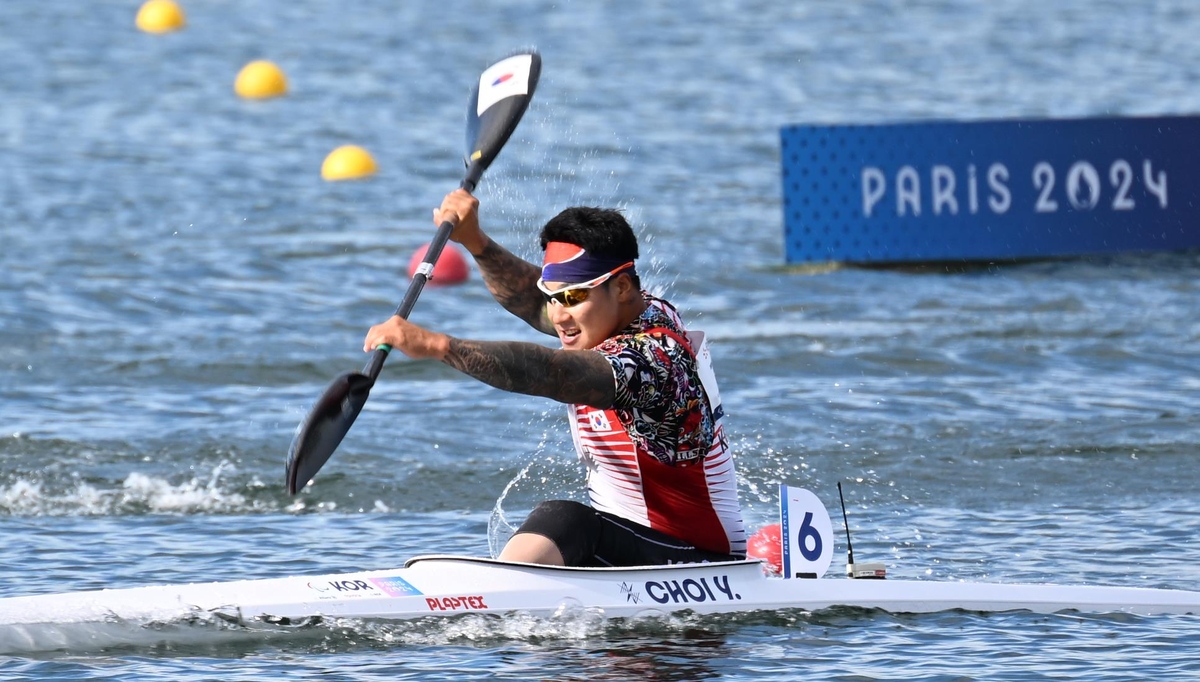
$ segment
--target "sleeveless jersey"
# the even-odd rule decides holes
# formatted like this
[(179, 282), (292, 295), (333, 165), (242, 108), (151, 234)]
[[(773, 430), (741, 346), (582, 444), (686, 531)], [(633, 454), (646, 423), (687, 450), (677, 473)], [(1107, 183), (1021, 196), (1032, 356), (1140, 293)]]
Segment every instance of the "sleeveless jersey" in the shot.
[(723, 413), (703, 333), (688, 333), (672, 305), (643, 292), (649, 307), (632, 325), (594, 348), (612, 364), (618, 393), (613, 409), (603, 410), (584, 405), (568, 406), (574, 444), (588, 471), (588, 492), (593, 507), (668, 534), (703, 550), (742, 556), (746, 550), (746, 537), (738, 498), (735, 470), (724, 432)]

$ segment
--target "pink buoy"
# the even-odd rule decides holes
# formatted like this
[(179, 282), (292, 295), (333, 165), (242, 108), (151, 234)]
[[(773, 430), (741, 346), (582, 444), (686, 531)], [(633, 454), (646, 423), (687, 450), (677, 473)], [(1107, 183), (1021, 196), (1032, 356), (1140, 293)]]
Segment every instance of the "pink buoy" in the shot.
[[(432, 276), (428, 283), (432, 285), (444, 285), (461, 284), (469, 279), (469, 267), (462, 253), (452, 243), (447, 243), (433, 269)], [(416, 273), (426, 254), (429, 244), (427, 243), (418, 249), (410, 259), (408, 270), (408, 277), (413, 277)]]
[(781, 527), (779, 522), (762, 527), (751, 536), (747, 543), (747, 553), (749, 557), (763, 560), (765, 568), (773, 574), (778, 575), (782, 574), (782, 542)]

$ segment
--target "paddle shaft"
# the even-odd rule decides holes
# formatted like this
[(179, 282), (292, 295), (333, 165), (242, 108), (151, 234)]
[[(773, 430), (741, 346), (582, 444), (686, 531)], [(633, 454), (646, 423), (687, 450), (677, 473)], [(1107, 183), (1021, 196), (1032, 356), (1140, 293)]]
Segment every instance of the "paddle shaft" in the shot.
[[(449, 239), (450, 235), (456, 223), (448, 220), (442, 222), (427, 249), (421, 264), (414, 275), (404, 296), (394, 314), (407, 319), (428, 280), (439, 257)], [(372, 383), (377, 379), (391, 350), (390, 346), (382, 345), (377, 347), (370, 361), (364, 369), (364, 373)], [(468, 192), (473, 192), (484, 170), (480, 164), (472, 162), (460, 186)]]
[[(515, 129), (526, 109), (537, 84), (541, 62), (536, 52), (519, 53), (494, 64), (484, 71), (468, 105), (467, 120), (467, 168), (460, 186), (469, 193), (474, 190), (483, 174)], [(294, 436), (287, 459), (286, 478), (289, 494), (295, 494), (307, 484), (336, 450), (360, 413), (391, 349), (386, 343), (376, 347), (363, 372), (346, 372), (335, 378), (311, 409)], [(456, 221), (447, 221), (440, 224), (395, 314), (407, 319), (427, 281), (432, 278), (434, 267), (454, 229)]]

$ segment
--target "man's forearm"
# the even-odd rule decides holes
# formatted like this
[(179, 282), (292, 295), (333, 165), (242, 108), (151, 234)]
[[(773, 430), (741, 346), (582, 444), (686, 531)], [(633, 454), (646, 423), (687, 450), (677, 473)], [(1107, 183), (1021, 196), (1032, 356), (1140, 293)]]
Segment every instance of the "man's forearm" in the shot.
[(568, 404), (583, 404), (604, 409), (611, 407), (615, 397), (615, 385), (611, 366), (599, 353), (587, 351), (556, 351), (536, 344), (523, 342), (484, 342), (451, 338), (449, 350), (442, 361), (458, 370), (494, 387), (507, 391), (550, 398)]
[(479, 254), (473, 254), (490, 293), (504, 308), (536, 329), (550, 335), (555, 333), (545, 313), (545, 300), (536, 286), (541, 271), (535, 266), (509, 252), (489, 237)]

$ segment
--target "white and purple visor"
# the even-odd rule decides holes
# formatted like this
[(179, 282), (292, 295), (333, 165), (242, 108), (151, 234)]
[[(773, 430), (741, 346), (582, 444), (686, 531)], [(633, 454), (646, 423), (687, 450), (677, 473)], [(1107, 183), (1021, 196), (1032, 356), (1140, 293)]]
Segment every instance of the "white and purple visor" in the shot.
[(633, 275), (634, 261), (629, 260), (608, 258), (591, 255), (583, 248), (577, 245), (564, 242), (551, 242), (547, 244), (541, 276), (537, 283), (542, 292), (554, 293), (546, 287), (545, 282), (557, 282), (570, 284), (570, 288), (583, 288), (597, 285), (618, 273), (627, 270)]

